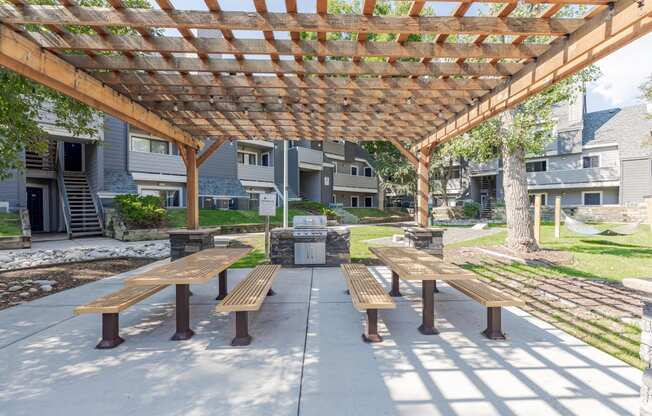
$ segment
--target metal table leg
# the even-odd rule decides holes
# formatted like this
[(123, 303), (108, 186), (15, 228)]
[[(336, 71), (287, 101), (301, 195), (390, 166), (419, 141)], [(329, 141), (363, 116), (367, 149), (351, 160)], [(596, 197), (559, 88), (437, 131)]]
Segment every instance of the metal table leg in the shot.
[(434, 320), (435, 316), (434, 305), (434, 280), (422, 280), (422, 294), (423, 304), (422, 323), (417, 330), (424, 335), (434, 335), (440, 333), (435, 327)]
[(194, 331), (190, 327), (190, 319), (189, 284), (176, 284), (176, 332), (170, 340), (188, 340), (194, 335)]
[(218, 295), (215, 300), (222, 300), (226, 297), (228, 293), (227, 286), (227, 271), (226, 269), (219, 273), (219, 290)]
[(399, 278), (398, 274), (393, 271), (392, 272), (392, 285), (391, 290), (388, 294), (393, 297), (398, 297), (402, 296), (399, 289)]

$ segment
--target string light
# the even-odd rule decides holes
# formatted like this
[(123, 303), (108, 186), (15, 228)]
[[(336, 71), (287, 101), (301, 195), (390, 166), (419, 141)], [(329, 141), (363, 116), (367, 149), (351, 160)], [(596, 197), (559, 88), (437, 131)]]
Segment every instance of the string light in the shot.
[(174, 111), (178, 111), (178, 106), (176, 102), (175, 101), (173, 108)]
[(209, 102), (210, 104), (214, 104), (214, 96), (211, 95), (209, 98)]
[(406, 104), (411, 105), (413, 104), (413, 98), (414, 97), (410, 96), (406, 99)]
[(344, 97), (343, 104), (344, 106), (348, 106), (349, 104), (349, 102), (348, 97)]
[(283, 104), (283, 100), (281, 96), (278, 96), (277, 99), (277, 103), (279, 104)]

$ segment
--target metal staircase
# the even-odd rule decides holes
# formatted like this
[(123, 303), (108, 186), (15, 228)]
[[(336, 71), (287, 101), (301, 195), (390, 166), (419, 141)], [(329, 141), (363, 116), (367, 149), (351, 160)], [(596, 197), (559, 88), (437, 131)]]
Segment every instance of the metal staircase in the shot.
[(66, 222), (68, 228), (68, 232), (71, 238), (93, 236), (101, 236), (103, 232), (102, 226), (94, 199), (86, 177), (83, 173), (79, 173), (63, 172), (63, 181), (64, 193), (67, 197), (68, 214), (69, 216)]

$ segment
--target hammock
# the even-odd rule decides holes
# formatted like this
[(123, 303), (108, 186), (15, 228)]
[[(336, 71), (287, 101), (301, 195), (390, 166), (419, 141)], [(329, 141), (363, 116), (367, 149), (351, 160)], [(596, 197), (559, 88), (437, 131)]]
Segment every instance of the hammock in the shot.
[(638, 231), (638, 228), (641, 223), (640, 221), (635, 223), (627, 224), (602, 231), (596, 228), (586, 224), (581, 221), (572, 218), (565, 214), (564, 214), (564, 226), (573, 233), (584, 235), (631, 235)]

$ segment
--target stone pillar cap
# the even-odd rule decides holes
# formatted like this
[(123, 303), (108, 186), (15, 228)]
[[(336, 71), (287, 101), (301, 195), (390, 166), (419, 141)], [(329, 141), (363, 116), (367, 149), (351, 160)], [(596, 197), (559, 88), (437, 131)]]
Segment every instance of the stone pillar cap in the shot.
[(652, 294), (652, 278), (625, 278), (622, 282), (625, 287), (635, 290), (647, 293), (648, 294)]
[(192, 229), (194, 230), (187, 229), (183, 229), (171, 230), (170, 229), (169, 234), (181, 235), (188, 234), (186, 235), (193, 234), (191, 235), (204, 234), (209, 234), (217, 232), (221, 231), (220, 230), (220, 228), (202, 228), (200, 229)]

